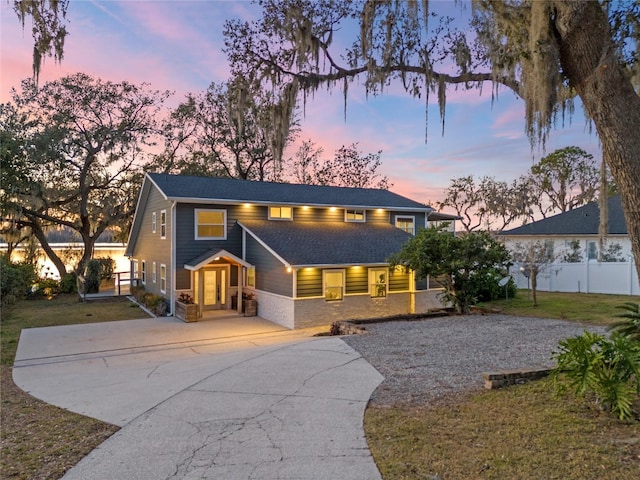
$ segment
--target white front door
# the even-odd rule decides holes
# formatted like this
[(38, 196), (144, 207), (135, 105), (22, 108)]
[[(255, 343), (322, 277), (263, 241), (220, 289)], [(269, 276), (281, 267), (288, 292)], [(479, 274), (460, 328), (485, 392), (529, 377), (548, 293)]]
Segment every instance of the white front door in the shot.
[(203, 305), (203, 310), (227, 309), (227, 269), (223, 267), (224, 268), (207, 268), (202, 271)]

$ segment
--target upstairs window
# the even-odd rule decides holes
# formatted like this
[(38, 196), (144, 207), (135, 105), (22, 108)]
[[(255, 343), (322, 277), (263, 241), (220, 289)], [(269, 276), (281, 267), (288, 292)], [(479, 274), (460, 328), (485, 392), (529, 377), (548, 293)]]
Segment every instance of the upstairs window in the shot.
[(366, 222), (366, 217), (365, 210), (361, 209), (345, 209), (345, 222)]
[(152, 217), (151, 221), (152, 225), (152, 233), (156, 233), (157, 222), (156, 213), (157, 212), (152, 212)]
[(226, 239), (226, 210), (211, 210), (195, 209), (195, 236), (196, 240), (222, 240)]
[(411, 216), (396, 216), (396, 227), (412, 235), (415, 235), (415, 217)]
[(274, 220), (293, 220), (293, 211), (292, 207), (282, 206), (269, 206), (269, 219)]
[(160, 213), (160, 235), (162, 239), (166, 239), (166, 210), (162, 210)]

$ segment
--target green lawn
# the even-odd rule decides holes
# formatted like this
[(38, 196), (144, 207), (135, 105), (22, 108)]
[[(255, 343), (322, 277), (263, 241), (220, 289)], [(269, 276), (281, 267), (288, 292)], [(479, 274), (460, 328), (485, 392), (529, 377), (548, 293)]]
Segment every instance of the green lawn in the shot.
[(614, 316), (622, 312), (616, 307), (626, 302), (633, 302), (640, 303), (640, 296), (631, 296), (596, 294), (547, 292), (537, 292), (538, 306), (533, 308), (532, 299), (527, 290), (519, 290), (515, 298), (482, 303), (480, 307), (495, 308), (506, 314), (521, 316), (528, 316), (544, 318), (552, 318), (583, 322), (601, 325), (606, 325), (615, 320)]
[[(640, 477), (640, 420), (623, 422), (599, 410), (593, 398), (577, 398), (571, 395), (558, 397), (550, 379), (498, 390), (471, 393), (442, 400), (438, 404), (415, 407), (368, 408), (365, 417), (365, 431), (373, 455), (385, 480), (415, 479), (446, 480), (488, 479), (636, 480)], [(526, 291), (519, 291), (516, 298), (487, 303), (481, 306), (512, 315), (562, 319), (604, 325), (610, 324), (621, 311), (616, 306), (626, 302), (640, 302), (640, 297), (588, 294), (538, 293), (538, 307), (533, 307)], [(635, 409), (640, 412), (640, 398)]]
[(556, 397), (549, 378), (537, 382), (458, 397), (440, 405), (409, 408), (368, 408), (365, 415), (365, 432), (374, 458), (385, 480), (404, 480), (425, 479), (456, 480), (479, 479), (637, 480), (640, 476), (640, 421), (623, 423), (600, 411), (590, 399), (577, 399), (570, 396)]
[(0, 329), (1, 362), (0, 367), (0, 395), (2, 418), (0, 429), (1, 444), (0, 453), (0, 479), (57, 479), (87, 454), (116, 431), (117, 427), (49, 405), (34, 398), (19, 389), (12, 381), (12, 366), (21, 330), (27, 328), (145, 318), (147, 314), (125, 298), (79, 303), (77, 295), (61, 295), (51, 300), (39, 299), (24, 301), (9, 309), (3, 308)]

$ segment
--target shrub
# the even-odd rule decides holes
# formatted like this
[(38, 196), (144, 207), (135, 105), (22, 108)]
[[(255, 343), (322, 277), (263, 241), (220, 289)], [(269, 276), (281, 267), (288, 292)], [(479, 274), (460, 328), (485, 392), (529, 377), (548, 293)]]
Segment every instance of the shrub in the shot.
[(7, 255), (0, 255), (0, 291), (3, 305), (13, 304), (18, 300), (24, 298), (31, 292), (31, 287), (37, 279), (33, 265), (25, 263), (15, 263), (11, 262)]
[(33, 286), (36, 287), (32, 290), (35, 295), (40, 295), (48, 297), (46, 298), (51, 298), (56, 294), (60, 293), (60, 282), (54, 279), (50, 278), (44, 278), (46, 279), (41, 279)]
[(163, 316), (168, 312), (168, 304), (165, 298), (159, 295), (146, 292), (143, 286), (131, 286), (131, 292), (135, 299), (156, 315)]
[(512, 298), (516, 295), (517, 289), (514, 279), (510, 279), (506, 286), (500, 286), (499, 283), (505, 276), (501, 270), (497, 269), (490, 270), (472, 274), (469, 279), (469, 283), (468, 287), (473, 297), (479, 302), (484, 302), (504, 298), (508, 294), (508, 298)]
[[(629, 419), (632, 415), (632, 407), (640, 392), (640, 344), (622, 333), (614, 333), (609, 340), (603, 335), (585, 331), (582, 335), (559, 341), (559, 352), (553, 353), (557, 364), (552, 374), (559, 392), (563, 392), (569, 386), (576, 394), (583, 395), (587, 392), (593, 392), (604, 409), (612, 412), (621, 419)], [(562, 377), (567, 383), (559, 381)]]
[(85, 271), (86, 289), (86, 293), (98, 293), (101, 277), (101, 271), (102, 267), (101, 262), (96, 259), (92, 259), (88, 261)]
[(145, 292), (144, 286), (140, 285), (134, 285), (136, 286), (131, 286), (130, 291), (131, 293), (138, 302), (142, 303)]
[(100, 280), (107, 280), (112, 279), (115, 268), (115, 260), (109, 257), (99, 257), (94, 260), (100, 263), (101, 268), (100, 273)]
[(63, 275), (60, 281), (59, 289), (60, 293), (77, 293), (77, 274), (73, 272), (71, 273), (67, 273)]

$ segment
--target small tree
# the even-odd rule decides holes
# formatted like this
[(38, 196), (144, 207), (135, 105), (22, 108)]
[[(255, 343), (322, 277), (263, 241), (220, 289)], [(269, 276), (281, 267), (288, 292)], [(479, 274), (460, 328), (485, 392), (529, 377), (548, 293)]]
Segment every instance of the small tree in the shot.
[(486, 232), (474, 232), (458, 237), (444, 230), (444, 226), (420, 230), (417, 235), (404, 245), (401, 251), (391, 257), (390, 262), (394, 265), (403, 265), (415, 271), (417, 278), (421, 279), (430, 276), (437, 279), (445, 289), (443, 296), (447, 301), (452, 303), (459, 313), (469, 313), (470, 307), (476, 300), (476, 286), (482, 283), (477, 280), (482, 277), (495, 278), (495, 271), (504, 267), (510, 258), (508, 250)]
[(624, 262), (624, 256), (622, 252), (622, 246), (618, 243), (613, 243), (608, 245), (606, 249), (602, 251), (601, 260), (603, 262)]
[(577, 263), (582, 262), (583, 258), (579, 240), (575, 239), (569, 242), (567, 252), (566, 250), (563, 257), (563, 261), (567, 263)]
[(533, 299), (533, 306), (537, 307), (537, 278), (539, 274), (549, 269), (552, 263), (557, 259), (557, 255), (555, 254), (552, 241), (531, 241), (523, 243), (516, 243), (514, 248), (511, 252), (514, 261), (520, 265), (521, 271), (527, 275), (530, 280)]

